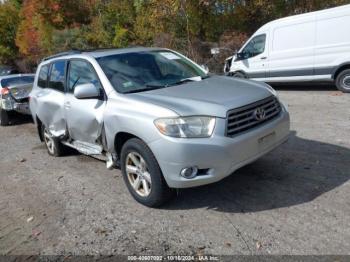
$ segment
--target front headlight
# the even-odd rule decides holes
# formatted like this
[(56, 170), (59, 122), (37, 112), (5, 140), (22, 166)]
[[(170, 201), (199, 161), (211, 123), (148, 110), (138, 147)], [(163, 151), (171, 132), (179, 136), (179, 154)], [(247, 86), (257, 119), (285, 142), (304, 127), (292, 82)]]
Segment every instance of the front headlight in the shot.
[(215, 117), (199, 116), (192, 116), (188, 117), (168, 118), (161, 118), (154, 121), (155, 125), (161, 133), (167, 136), (175, 137), (180, 138), (202, 138), (209, 137), (212, 135), (215, 125), (216, 120)]

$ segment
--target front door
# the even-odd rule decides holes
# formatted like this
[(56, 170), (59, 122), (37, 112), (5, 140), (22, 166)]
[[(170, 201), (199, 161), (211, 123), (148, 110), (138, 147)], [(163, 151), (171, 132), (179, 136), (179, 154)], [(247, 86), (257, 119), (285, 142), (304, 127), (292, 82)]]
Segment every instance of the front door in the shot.
[[(78, 59), (74, 59), (69, 62), (69, 66), (67, 80), (67, 91), (65, 103), (65, 113), (69, 135), (73, 140), (96, 145), (101, 143), (101, 137), (103, 126), (103, 115), (106, 103), (106, 99), (105, 99), (102, 86), (96, 73), (92, 65), (87, 61)], [(77, 99), (74, 95), (74, 90), (76, 86), (87, 83), (93, 83), (97, 88), (101, 90), (101, 98), (81, 99)]]
[(266, 76), (268, 65), (267, 66), (268, 58), (268, 48), (266, 48), (266, 34), (260, 34), (253, 37), (243, 48), (240, 52), (240, 58), (236, 58), (236, 61), (233, 63), (236, 68), (245, 73), (248, 78), (258, 79), (259, 78), (265, 78)]

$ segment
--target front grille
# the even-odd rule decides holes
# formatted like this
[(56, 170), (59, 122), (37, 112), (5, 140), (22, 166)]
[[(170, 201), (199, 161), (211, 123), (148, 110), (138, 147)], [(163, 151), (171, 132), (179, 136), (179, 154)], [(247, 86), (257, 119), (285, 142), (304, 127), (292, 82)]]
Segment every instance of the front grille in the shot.
[[(244, 132), (253, 128), (261, 125), (276, 118), (281, 112), (281, 106), (279, 102), (276, 97), (272, 96), (263, 100), (235, 109), (228, 111), (227, 118), (226, 136), (232, 137), (240, 133)], [(263, 118), (263, 114), (265, 115)]]

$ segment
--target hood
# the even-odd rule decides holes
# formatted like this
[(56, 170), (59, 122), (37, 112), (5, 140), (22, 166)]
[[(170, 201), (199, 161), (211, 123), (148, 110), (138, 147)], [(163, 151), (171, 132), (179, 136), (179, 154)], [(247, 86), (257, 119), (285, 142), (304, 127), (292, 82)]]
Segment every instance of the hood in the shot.
[(171, 110), (182, 116), (199, 115), (207, 115), (225, 118), (228, 110), (236, 108), (267, 98), (273, 94), (266, 84), (248, 80), (222, 76), (213, 76), (202, 81), (190, 82), (185, 84), (139, 93), (127, 95), (135, 99), (144, 102), (155, 104)]

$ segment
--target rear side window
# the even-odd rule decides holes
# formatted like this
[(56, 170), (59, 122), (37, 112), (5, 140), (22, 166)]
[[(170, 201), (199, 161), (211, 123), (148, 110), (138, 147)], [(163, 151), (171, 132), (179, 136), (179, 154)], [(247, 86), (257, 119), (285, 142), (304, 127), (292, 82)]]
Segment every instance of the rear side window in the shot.
[(64, 61), (53, 62), (51, 69), (49, 84), (49, 88), (59, 91), (64, 92), (65, 74), (66, 62)]
[(46, 88), (47, 86), (48, 75), (49, 69), (49, 65), (44, 65), (46, 66), (42, 66), (39, 73), (38, 79), (38, 83), (37, 85), (42, 88)]
[(29, 84), (34, 82), (34, 77), (32, 76), (24, 76), (20, 77), (17, 77), (9, 78), (1, 80), (1, 86), (3, 87), (7, 87), (16, 85)]
[(72, 93), (74, 92), (74, 88), (78, 85), (90, 83), (94, 84), (97, 88), (102, 89), (97, 74), (96, 74), (94, 69), (90, 63), (84, 61), (78, 60), (71, 60), (70, 63), (69, 69), (68, 92)]

